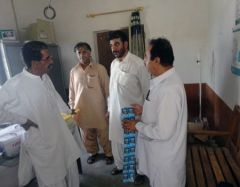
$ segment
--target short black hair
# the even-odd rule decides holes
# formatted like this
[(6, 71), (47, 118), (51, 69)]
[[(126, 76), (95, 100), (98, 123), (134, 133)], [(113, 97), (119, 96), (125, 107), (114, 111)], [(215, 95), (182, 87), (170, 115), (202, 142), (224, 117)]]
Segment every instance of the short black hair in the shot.
[(32, 62), (33, 61), (40, 61), (42, 57), (41, 50), (46, 49), (48, 49), (47, 43), (46, 45), (44, 42), (38, 41), (30, 41), (26, 43), (25, 43), (22, 48), (22, 55), (25, 63), (27, 67), (27, 68), (31, 68)]
[(172, 66), (174, 61), (174, 55), (172, 47), (170, 42), (165, 38), (157, 38), (159, 39), (154, 39), (150, 40), (149, 45), (151, 46), (150, 55), (150, 59), (153, 60), (157, 57), (161, 58), (160, 59), (160, 63), (164, 66)]
[(110, 31), (108, 35), (108, 39), (109, 41), (114, 39), (121, 38), (119, 39), (123, 42), (127, 41), (128, 43), (128, 37), (124, 32), (120, 30), (115, 30), (117, 31)]
[(81, 42), (77, 43), (74, 47), (74, 52), (76, 52), (79, 48), (83, 48), (87, 50), (91, 51), (91, 48), (89, 44), (85, 42)]

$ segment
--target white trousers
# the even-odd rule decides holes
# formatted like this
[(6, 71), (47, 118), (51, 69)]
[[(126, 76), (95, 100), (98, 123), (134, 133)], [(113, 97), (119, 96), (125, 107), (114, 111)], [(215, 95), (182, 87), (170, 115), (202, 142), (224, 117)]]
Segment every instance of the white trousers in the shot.
[(119, 169), (123, 169), (123, 158), (124, 160), (123, 154), (124, 156), (123, 152), (124, 154), (123, 148), (123, 144), (111, 141), (112, 151), (113, 156), (114, 158), (114, 162), (117, 168)]
[(38, 186), (41, 187), (80, 187), (80, 182), (79, 175), (78, 171), (77, 162), (74, 162), (73, 164), (68, 170), (67, 176), (62, 180), (54, 184), (50, 185), (45, 185), (43, 181), (42, 181), (37, 177), (38, 182)]

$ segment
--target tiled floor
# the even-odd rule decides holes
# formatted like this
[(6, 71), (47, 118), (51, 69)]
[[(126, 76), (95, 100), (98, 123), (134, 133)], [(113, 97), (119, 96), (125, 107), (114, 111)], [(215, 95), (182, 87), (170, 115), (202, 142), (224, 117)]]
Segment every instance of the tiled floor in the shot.
[[(103, 154), (100, 154), (98, 161), (93, 164), (90, 165), (86, 163), (87, 158), (89, 154), (83, 153), (82, 152), (81, 160), (83, 173), (80, 177), (80, 187), (137, 187), (133, 184), (129, 184), (131, 183), (126, 184), (122, 183), (122, 179), (121, 175), (113, 176), (111, 175), (111, 171), (114, 166), (115, 165), (106, 165), (105, 162)], [(28, 187), (37, 187), (36, 180), (27, 186)], [(146, 184), (140, 185), (137, 186), (139, 187), (149, 187), (149, 185), (147, 181)]]
[[(81, 160), (83, 173), (80, 177), (80, 187), (137, 187), (133, 184), (126, 184), (122, 183), (122, 177), (121, 175), (113, 176), (111, 175), (111, 171), (114, 166), (115, 165), (107, 165), (105, 164), (104, 155), (102, 154), (101, 153), (96, 163), (90, 165), (86, 163), (86, 162), (88, 155), (85, 151), (85, 150), (82, 144), (81, 146), (81, 151), (82, 149), (81, 156)], [(18, 167), (17, 163), (17, 159), (15, 159), (10, 165), (0, 166), (0, 187), (16, 187), (18, 186), (17, 173)], [(26, 186), (27, 187), (38, 187), (36, 180), (36, 179)], [(148, 181), (147, 183), (143, 185), (139, 185), (139, 187), (149, 187)]]
[[(85, 154), (83, 154), (81, 159), (82, 161), (83, 171), (83, 175), (81, 175), (80, 179), (81, 185), (79, 186), (84, 187), (137, 187), (133, 184), (123, 184), (122, 181), (122, 177), (121, 175), (113, 176), (111, 175), (111, 171), (114, 166), (115, 165), (106, 165), (105, 162), (103, 155), (100, 156), (99, 160), (95, 163), (90, 165), (86, 163), (86, 161), (88, 156), (85, 152)], [(142, 185), (137, 185), (140, 187), (149, 187), (149, 185), (147, 181), (146, 184)]]

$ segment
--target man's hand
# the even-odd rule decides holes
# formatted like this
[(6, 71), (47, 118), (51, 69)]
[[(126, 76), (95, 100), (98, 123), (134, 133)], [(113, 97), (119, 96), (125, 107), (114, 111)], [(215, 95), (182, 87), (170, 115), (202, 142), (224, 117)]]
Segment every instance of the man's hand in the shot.
[(137, 104), (132, 104), (131, 106), (133, 107), (134, 113), (134, 114), (139, 116), (142, 115), (143, 107), (141, 105)]
[(76, 113), (75, 109), (71, 109), (71, 113), (72, 115), (76, 114)]
[(21, 127), (25, 129), (26, 131), (29, 130), (30, 127), (38, 128), (38, 125), (36, 124), (32, 121), (28, 119), (26, 123), (25, 124), (21, 124)]
[(72, 113), (71, 113), (74, 120), (78, 123), (80, 120), (80, 109), (76, 108), (78, 109), (72, 109)]
[(139, 120), (123, 120), (122, 122), (122, 126), (124, 130), (132, 132), (137, 131), (136, 127), (135, 127), (137, 122), (139, 122)]
[(73, 115), (73, 119), (78, 123), (80, 120), (80, 114), (78, 113), (74, 114)]

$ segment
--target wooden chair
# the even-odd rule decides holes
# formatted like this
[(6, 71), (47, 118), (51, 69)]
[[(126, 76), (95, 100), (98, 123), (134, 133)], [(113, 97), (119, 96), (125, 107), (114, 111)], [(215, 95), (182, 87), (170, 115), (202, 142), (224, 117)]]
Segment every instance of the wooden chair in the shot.
[[(213, 137), (226, 137), (226, 142), (224, 146), (217, 146), (219, 145), (208, 143), (210, 144), (188, 144), (187, 153), (187, 187), (215, 187), (221, 182), (231, 183), (235, 187), (240, 187), (240, 166), (236, 161), (236, 160), (240, 154), (240, 107), (235, 105), (232, 115), (231, 119), (228, 126), (228, 130), (224, 131), (210, 130), (189, 130), (187, 135), (207, 135)], [(236, 154), (236, 157), (232, 156)]]

